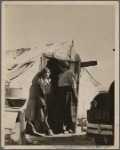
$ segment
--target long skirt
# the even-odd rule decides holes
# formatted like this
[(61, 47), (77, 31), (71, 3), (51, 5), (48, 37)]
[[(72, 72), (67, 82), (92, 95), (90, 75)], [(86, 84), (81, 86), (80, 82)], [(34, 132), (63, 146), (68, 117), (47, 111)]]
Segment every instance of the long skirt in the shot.
[(55, 122), (55, 128), (54, 132), (56, 133), (60, 133), (64, 132), (64, 131), (63, 127), (66, 126), (66, 130), (72, 129), (70, 130), (74, 131), (75, 130), (76, 116), (76, 108), (74, 104), (72, 90), (72, 88), (68, 86), (64, 87), (60, 87), (58, 88), (57, 97), (56, 110), (55, 115), (56, 113)]
[(37, 85), (32, 85), (30, 88), (30, 93), (28, 102), (27, 107), (25, 111), (25, 117), (27, 122), (30, 123), (29, 125), (28, 123), (26, 127), (26, 131), (29, 135), (29, 131), (31, 133), (30, 129), (31, 130), (32, 129), (28, 126), (31, 124), (32, 124), (32, 127), (34, 127), (34, 130), (39, 133), (45, 133), (49, 130), (49, 126), (45, 117), (45, 114), (43, 110), (45, 106), (46, 108), (46, 104), (45, 102), (43, 93), (39, 85), (35, 84)]

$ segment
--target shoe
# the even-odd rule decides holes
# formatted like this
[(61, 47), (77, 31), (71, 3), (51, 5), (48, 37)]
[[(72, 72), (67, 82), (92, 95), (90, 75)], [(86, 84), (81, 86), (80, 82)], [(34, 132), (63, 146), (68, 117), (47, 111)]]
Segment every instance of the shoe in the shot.
[(68, 132), (70, 133), (74, 133), (73, 132), (70, 128)]
[(54, 135), (51, 129), (49, 129), (46, 133), (46, 135), (53, 136)]
[(64, 134), (68, 134), (69, 133), (66, 129), (66, 131), (64, 131)]

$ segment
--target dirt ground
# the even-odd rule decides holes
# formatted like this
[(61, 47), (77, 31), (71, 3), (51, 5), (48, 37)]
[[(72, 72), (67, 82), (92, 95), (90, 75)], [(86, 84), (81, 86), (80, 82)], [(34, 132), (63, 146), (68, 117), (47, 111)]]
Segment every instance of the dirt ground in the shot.
[[(86, 136), (85, 132), (81, 132), (81, 128), (79, 125), (77, 128), (77, 132), (75, 133), (71, 133), (61, 134), (50, 136), (43, 136), (43, 137), (36, 135), (37, 136), (33, 135), (35, 136), (31, 135), (33, 136), (29, 135), (26, 135), (26, 139), (27, 139), (26, 145), (47, 145), (45, 146), (50, 145), (77, 145), (75, 146), (84, 145), (82, 146), (91, 145), (89, 146), (95, 145), (94, 139)], [(8, 145), (17, 145), (19, 144), (17, 139), (19, 138), (18, 136), (20, 135), (16, 134), (17, 135), (13, 138), (12, 136), (12, 141), (10, 138), (6, 138), (5, 143), (6, 147)]]

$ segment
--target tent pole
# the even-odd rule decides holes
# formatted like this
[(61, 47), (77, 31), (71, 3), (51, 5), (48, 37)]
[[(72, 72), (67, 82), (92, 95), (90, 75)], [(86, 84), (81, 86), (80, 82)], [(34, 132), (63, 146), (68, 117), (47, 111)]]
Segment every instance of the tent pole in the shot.
[[(78, 73), (77, 86), (77, 93), (79, 98), (79, 83), (80, 77), (79, 79), (80, 73), (80, 68), (81, 64), (79, 60), (78, 67)], [(78, 109), (78, 102), (77, 105), (75, 109), (75, 115), (76, 113), (75, 119), (76, 117), (75, 122), (75, 130), (74, 131), (76, 134), (77, 130), (77, 123)]]

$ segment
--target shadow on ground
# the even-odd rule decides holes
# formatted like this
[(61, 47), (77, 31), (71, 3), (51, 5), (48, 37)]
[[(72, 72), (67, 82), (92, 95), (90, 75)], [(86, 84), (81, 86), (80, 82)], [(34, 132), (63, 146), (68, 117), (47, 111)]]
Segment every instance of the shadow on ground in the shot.
[[(94, 139), (92, 138), (86, 137), (86, 135), (62, 135), (50, 137), (46, 137), (34, 136), (26, 135), (27, 137), (27, 141), (26, 145), (95, 145)], [(6, 141), (6, 145), (17, 145), (17, 142), (15, 142), (8, 140), (10, 141)]]

